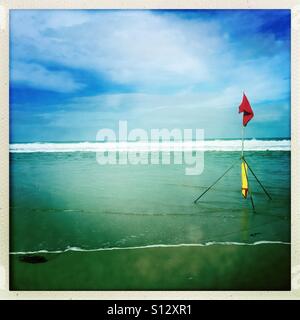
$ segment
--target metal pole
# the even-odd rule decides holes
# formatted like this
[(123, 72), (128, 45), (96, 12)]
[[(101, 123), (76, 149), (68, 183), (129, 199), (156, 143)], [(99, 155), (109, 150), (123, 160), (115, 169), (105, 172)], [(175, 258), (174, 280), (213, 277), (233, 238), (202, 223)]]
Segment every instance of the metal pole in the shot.
[(244, 128), (245, 128), (242, 124), (242, 152), (241, 153), (243, 159), (244, 153)]
[[(250, 196), (250, 198), (252, 206), (253, 212), (255, 212), (255, 208), (253, 199), (252, 194), (250, 187), (249, 179), (248, 176), (246, 168), (244, 167), (245, 169), (245, 172), (248, 185), (248, 189)], [(242, 161), (244, 160), (243, 166), (246, 166), (245, 165), (246, 162), (244, 158)]]
[(237, 161), (235, 161), (220, 177), (210, 186), (193, 202), (195, 203), (207, 192), (220, 180), (222, 179), (220, 178), (223, 178), (226, 174), (227, 173), (233, 168)]

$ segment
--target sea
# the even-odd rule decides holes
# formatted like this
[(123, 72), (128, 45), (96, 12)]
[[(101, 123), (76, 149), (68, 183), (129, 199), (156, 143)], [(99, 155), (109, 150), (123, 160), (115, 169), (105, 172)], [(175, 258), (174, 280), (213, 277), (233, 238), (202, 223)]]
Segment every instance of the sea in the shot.
[[(149, 150), (144, 142), (103, 143), (99, 142), (50, 142), (16, 143), (10, 145), (10, 288), (20, 290), (290, 290), (291, 192), (291, 139), (247, 139), (244, 144), (244, 155), (255, 176), (248, 170), (250, 195), (245, 199), (241, 193), (241, 141), (237, 139), (198, 141), (170, 144), (177, 153), (192, 149), (203, 153), (203, 171), (197, 175), (186, 175), (186, 163), (150, 163), (120, 164), (116, 163), (98, 164), (97, 154), (105, 150), (124, 152), (141, 152), (148, 158), (155, 152), (161, 160), (166, 149), (160, 153), (159, 143), (155, 142)], [(233, 167), (194, 204), (196, 199), (232, 166)], [(271, 199), (267, 195), (261, 186), (265, 188)], [(163, 145), (168, 148), (170, 142)]]

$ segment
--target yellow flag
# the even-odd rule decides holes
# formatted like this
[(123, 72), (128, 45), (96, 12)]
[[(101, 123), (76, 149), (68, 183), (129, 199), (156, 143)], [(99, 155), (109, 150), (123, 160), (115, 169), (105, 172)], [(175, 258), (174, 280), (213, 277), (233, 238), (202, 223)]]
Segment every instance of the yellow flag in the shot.
[(242, 187), (242, 194), (244, 198), (247, 198), (248, 190), (248, 178), (247, 180), (248, 172), (247, 174), (248, 169), (247, 165), (243, 160), (241, 166), (241, 171)]

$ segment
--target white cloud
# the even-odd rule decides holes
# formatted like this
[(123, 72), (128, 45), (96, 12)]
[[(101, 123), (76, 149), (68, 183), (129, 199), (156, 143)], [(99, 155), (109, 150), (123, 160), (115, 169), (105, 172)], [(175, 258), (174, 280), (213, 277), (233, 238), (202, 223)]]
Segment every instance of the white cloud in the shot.
[[(224, 20), (222, 25), (221, 20), (189, 20), (166, 14), (162, 15), (146, 11), (50, 11), (41, 12), (33, 11), (19, 11), (12, 14), (11, 32), (13, 44), (12, 57), (12, 65), (15, 71), (20, 66), (19, 62), (53, 63), (68, 67), (87, 70), (116, 83), (134, 86), (139, 91), (155, 90), (159, 92), (166, 88), (178, 92), (182, 90), (204, 92), (213, 88), (214, 96), (209, 103), (219, 106), (225, 106), (240, 99), (242, 89), (247, 91), (255, 102), (264, 100), (281, 98), (289, 92), (289, 83), (284, 77), (284, 72), (277, 66), (286, 65), (287, 54), (283, 52), (282, 45), (272, 35), (264, 36), (256, 33), (256, 29), (263, 23), (262, 19), (250, 22), (255, 36), (235, 39), (228, 34), (230, 28), (224, 27), (224, 22), (232, 27), (236, 27), (236, 22), (245, 17), (235, 16), (234, 21)], [(33, 86), (40, 82), (33, 79), (33, 74), (30, 80), (23, 79)], [(78, 85), (69, 75), (70, 87)], [(51, 82), (54, 89), (55, 74)], [(274, 49), (265, 51), (266, 46)], [(249, 40), (251, 46), (245, 44)], [(49, 70), (47, 75), (53, 72)]]
[(77, 90), (83, 87), (83, 85), (73, 80), (72, 76), (69, 73), (60, 71), (49, 71), (44, 67), (35, 63), (26, 63), (18, 62), (14, 63), (11, 71), (11, 80), (16, 83), (21, 83), (31, 87), (50, 90), (50, 91), (61, 92), (72, 92)]
[[(45, 65), (56, 64), (64, 68), (73, 68), (91, 72), (100, 79), (105, 78), (114, 83), (130, 86), (137, 92), (128, 94), (96, 94), (92, 97), (75, 98), (68, 104), (56, 107), (56, 112), (41, 114), (41, 119), (54, 128), (72, 128), (89, 131), (91, 139), (98, 129), (115, 125), (121, 119), (130, 121), (135, 127), (192, 127), (207, 128), (211, 135), (222, 136), (224, 129), (228, 137), (241, 134), (239, 125), (241, 116), (236, 112), (244, 89), (255, 111), (256, 120), (265, 122), (280, 121), (289, 109), (280, 102), (265, 108), (262, 103), (269, 101), (284, 100), (290, 92), (289, 73), (289, 53), (284, 43), (275, 39), (272, 34), (262, 35), (256, 31), (264, 23), (263, 19), (253, 20), (249, 18), (245, 20), (245, 15), (236, 15), (233, 20), (223, 19), (187, 20), (174, 15), (156, 13), (145, 11), (42, 11), (13, 12), (11, 17), (12, 61), (12, 81), (21, 82), (29, 86), (63, 92), (71, 92), (81, 89), (84, 85), (74, 78), (71, 72), (49, 70)], [(236, 37), (231, 31), (239, 26), (241, 20), (245, 22), (241, 27), (247, 35)]]
[[(212, 95), (197, 93), (165, 95), (166, 94), (103, 94), (98, 96), (77, 98), (61, 106), (55, 114), (50, 113), (39, 115), (48, 120), (55, 126), (70, 126), (79, 127), (88, 125), (100, 128), (104, 126), (115, 126), (119, 120), (128, 120), (130, 124), (135, 127), (162, 127), (197, 128), (213, 127), (214, 123), (221, 123), (225, 122), (227, 126), (240, 123), (242, 115), (238, 113), (238, 108), (241, 98), (234, 102), (231, 94), (225, 95), (227, 110), (222, 106), (216, 110), (216, 99)], [(260, 104), (253, 106), (255, 113), (256, 122), (271, 122), (280, 119), (283, 115), (287, 114), (286, 105), (278, 102), (276, 105), (270, 104), (264, 107)], [(225, 96), (221, 95), (220, 102)]]
[(213, 36), (210, 26), (205, 23), (187, 25), (178, 19), (161, 17), (147, 12), (122, 12), (94, 13), (89, 15), (66, 12), (60, 13), (35, 13), (29, 12), (24, 20), (23, 12), (20, 17), (16, 13), (12, 18), (12, 36), (16, 47), (13, 54), (15, 60), (37, 59), (43, 61), (55, 62), (69, 67), (82, 68), (97, 72), (118, 83), (138, 85), (148, 85), (160, 81), (157, 85), (172, 84), (196, 83), (206, 80), (211, 77), (206, 60), (214, 48), (219, 45), (217, 38)]

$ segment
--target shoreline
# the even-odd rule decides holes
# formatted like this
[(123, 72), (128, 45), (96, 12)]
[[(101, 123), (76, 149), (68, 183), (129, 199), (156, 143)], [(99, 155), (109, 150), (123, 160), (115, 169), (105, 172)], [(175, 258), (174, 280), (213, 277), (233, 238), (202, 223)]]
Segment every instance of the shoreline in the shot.
[(122, 247), (109, 247), (86, 249), (78, 247), (67, 247), (66, 249), (56, 250), (50, 250), (44, 249), (33, 251), (18, 251), (8, 253), (11, 255), (18, 255), (37, 254), (41, 253), (52, 254), (63, 253), (71, 251), (78, 252), (96, 252), (101, 251), (124, 250), (148, 249), (153, 248), (167, 248), (190, 247), (203, 247), (215, 245), (229, 245), (248, 246), (252, 246), (264, 244), (276, 244), (291, 245), (290, 242), (275, 240), (260, 240), (262, 241), (251, 242), (253, 243), (242, 242), (226, 241), (222, 242), (218, 241), (212, 241), (204, 243), (193, 243), (187, 244), (189, 243), (175, 244), (156, 244), (140, 246)]
[(18, 255), (10, 255), (10, 278), (11, 290), (290, 290), (290, 245), (278, 244), (262, 244), (258, 246), (236, 246), (232, 245), (224, 246), (220, 245), (201, 247), (166, 247), (131, 250), (117, 250), (92, 252), (72, 251), (55, 254), (44, 254), (46, 263), (27, 263), (20, 261)]

